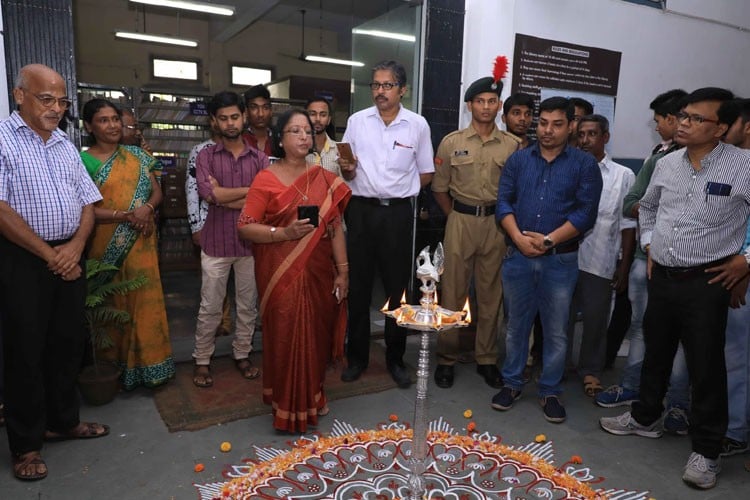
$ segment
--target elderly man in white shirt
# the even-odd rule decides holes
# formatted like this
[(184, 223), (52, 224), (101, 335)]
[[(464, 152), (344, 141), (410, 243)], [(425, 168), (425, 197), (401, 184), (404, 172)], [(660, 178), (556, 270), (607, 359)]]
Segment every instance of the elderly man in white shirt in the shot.
[[(374, 106), (355, 113), (349, 119), (343, 141), (351, 146), (354, 158), (338, 158), (343, 177), (348, 180), (353, 194), (345, 215), (348, 232), (347, 239), (350, 272), (349, 325), (347, 348), (348, 365), (341, 378), (347, 383), (358, 379), (369, 364), (370, 322), (370, 308), (375, 270), (381, 275), (385, 292), (391, 304), (397, 304), (411, 277), (413, 202), (421, 187), (429, 183), (434, 172), (433, 153), (429, 126), (424, 118), (401, 106), (401, 99), (407, 90), (405, 68), (395, 61), (383, 61), (373, 68), (371, 87)], [(406, 331), (389, 318), (385, 326), (386, 362), (388, 370), (399, 387), (406, 388), (412, 383), (403, 363)]]
[(637, 223), (634, 219), (624, 217), (622, 208), (625, 196), (635, 181), (635, 176), (632, 170), (611, 160), (604, 150), (610, 138), (608, 120), (603, 116), (594, 114), (581, 118), (578, 127), (578, 147), (592, 154), (598, 160), (603, 182), (603, 187), (594, 228), (583, 239), (578, 253), (579, 275), (570, 315), (569, 334), (572, 341), (577, 311), (583, 311), (583, 332), (577, 370), (583, 381), (584, 392), (591, 398), (603, 390), (599, 377), (604, 368), (606, 353), (607, 330), (610, 316), (612, 291), (622, 292), (627, 286), (629, 269), (635, 252), (635, 230)]

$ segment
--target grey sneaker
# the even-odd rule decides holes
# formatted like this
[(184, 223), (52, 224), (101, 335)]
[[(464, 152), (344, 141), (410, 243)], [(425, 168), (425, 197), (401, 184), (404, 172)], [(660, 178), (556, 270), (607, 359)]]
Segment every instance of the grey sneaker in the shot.
[(661, 421), (659, 419), (650, 425), (646, 426), (640, 424), (632, 417), (630, 412), (626, 412), (621, 415), (614, 417), (604, 417), (600, 418), (600, 426), (606, 431), (612, 434), (619, 435), (637, 435), (650, 438), (660, 438), (664, 432), (660, 426)]
[(692, 452), (684, 469), (684, 473), (682, 478), (684, 482), (691, 486), (701, 489), (709, 489), (715, 486), (716, 482), (716, 475), (721, 471), (719, 460), (715, 460), (709, 459), (698, 453)]

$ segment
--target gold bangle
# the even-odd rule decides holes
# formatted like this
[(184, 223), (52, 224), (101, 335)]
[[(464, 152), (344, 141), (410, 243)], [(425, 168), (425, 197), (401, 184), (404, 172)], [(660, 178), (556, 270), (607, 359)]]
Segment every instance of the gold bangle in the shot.
[(144, 205), (149, 207), (153, 213), (155, 212), (155, 208), (151, 203), (147, 202)]

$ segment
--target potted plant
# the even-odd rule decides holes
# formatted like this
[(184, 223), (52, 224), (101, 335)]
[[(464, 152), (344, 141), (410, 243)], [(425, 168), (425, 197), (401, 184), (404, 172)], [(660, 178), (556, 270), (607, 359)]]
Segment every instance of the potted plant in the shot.
[(141, 275), (125, 281), (113, 282), (109, 277), (120, 269), (116, 266), (93, 259), (87, 259), (86, 264), (87, 294), (86, 298), (85, 319), (92, 348), (93, 364), (83, 368), (78, 378), (79, 389), (85, 401), (93, 405), (101, 405), (111, 402), (119, 390), (120, 367), (97, 359), (97, 352), (115, 346), (108, 330), (113, 327), (121, 329), (131, 321), (130, 314), (126, 311), (113, 307), (107, 298), (115, 294), (124, 295), (146, 284), (147, 278)]

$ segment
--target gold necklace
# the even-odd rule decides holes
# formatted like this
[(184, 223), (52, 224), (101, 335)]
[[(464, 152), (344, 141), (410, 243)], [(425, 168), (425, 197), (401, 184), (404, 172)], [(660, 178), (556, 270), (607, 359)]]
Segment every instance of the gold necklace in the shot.
[(306, 180), (306, 188), (304, 194), (296, 185), (296, 178), (293, 182), (292, 185), (295, 189), (300, 194), (302, 202), (306, 202), (308, 200), (309, 184), (309, 171), (307, 165), (305, 166)]

